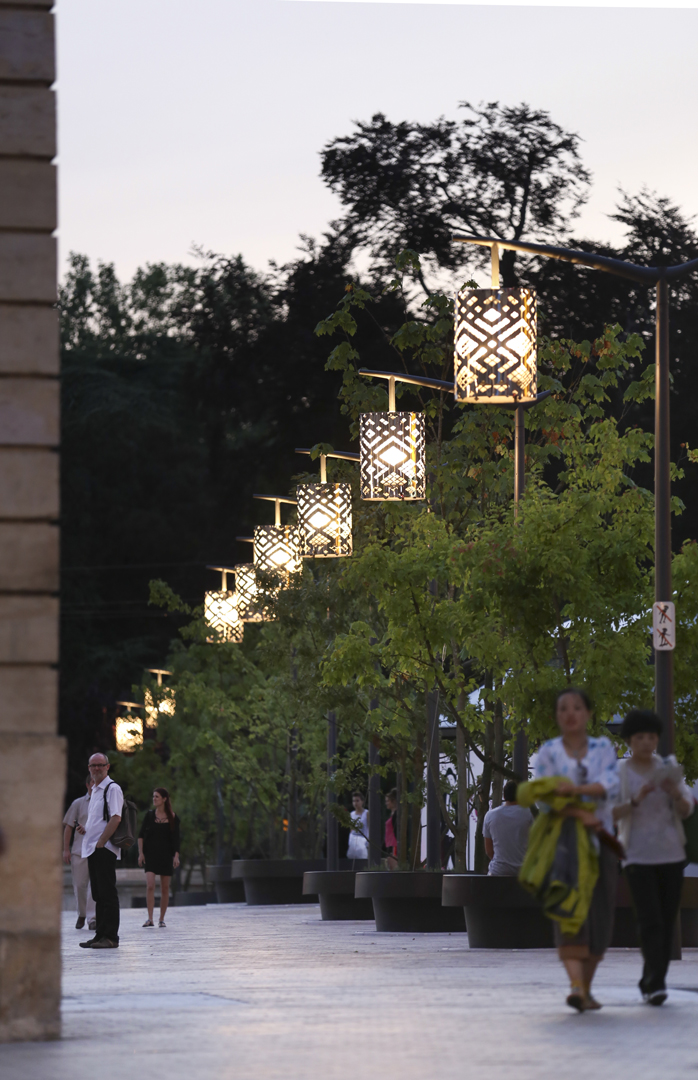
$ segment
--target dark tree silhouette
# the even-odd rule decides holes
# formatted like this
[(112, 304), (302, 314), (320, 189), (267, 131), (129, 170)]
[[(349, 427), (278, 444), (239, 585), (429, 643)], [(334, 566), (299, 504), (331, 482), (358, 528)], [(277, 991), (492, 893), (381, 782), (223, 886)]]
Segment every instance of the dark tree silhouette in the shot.
[[(579, 136), (561, 129), (546, 111), (531, 109), (526, 103), (511, 108), (495, 102), (476, 107), (463, 102), (464, 118), (458, 122), (441, 117), (431, 124), (394, 123), (378, 112), (368, 123), (358, 122), (354, 133), (333, 140), (322, 150), (322, 176), (347, 210), (338, 224), (357, 246), (367, 249), (374, 267), (390, 274), (395, 257), (403, 248), (412, 248), (430, 259), (435, 267), (454, 270), (467, 264), (474, 252), (450, 243), (451, 232), (459, 230), (517, 240), (524, 238), (544, 240), (559, 236), (567, 229), (586, 199), (590, 176), (579, 158)], [(516, 279), (516, 256), (508, 251), (501, 262), (505, 281), (513, 285)]]

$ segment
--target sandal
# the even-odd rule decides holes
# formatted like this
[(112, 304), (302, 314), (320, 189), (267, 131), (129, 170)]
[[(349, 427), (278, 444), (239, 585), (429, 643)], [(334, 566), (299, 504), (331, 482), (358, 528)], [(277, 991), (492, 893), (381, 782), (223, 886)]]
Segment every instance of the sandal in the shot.
[(162, 927), (166, 927), (166, 923), (165, 923), (164, 919), (161, 918), (159, 921), (158, 926), (162, 928)]
[(566, 1004), (579, 1012), (584, 1011), (585, 1005), (585, 994), (583, 988), (580, 986), (573, 984), (570, 989), (570, 992), (566, 999)]
[(152, 920), (148, 919), (144, 922), (143, 927), (154, 927), (154, 923)]

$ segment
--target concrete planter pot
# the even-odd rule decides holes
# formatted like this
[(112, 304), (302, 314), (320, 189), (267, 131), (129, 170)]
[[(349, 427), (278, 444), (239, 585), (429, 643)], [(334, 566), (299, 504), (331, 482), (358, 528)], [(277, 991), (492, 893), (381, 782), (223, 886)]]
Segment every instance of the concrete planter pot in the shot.
[(244, 881), (240, 880), (232, 880), (231, 876), (232, 870), (231, 863), (225, 864), (211, 865), (206, 867), (207, 879), (214, 887), (218, 904), (237, 903), (245, 903)]
[(468, 874), (444, 875), (443, 886), (443, 903), (445, 907), (463, 907), (470, 948), (503, 949), (553, 948), (553, 922), (544, 916), (537, 901), (519, 885), (516, 878)]
[(373, 903), (370, 898), (356, 898), (355, 893), (356, 870), (323, 871), (306, 871), (303, 880), (303, 894), (319, 895), (321, 917), (323, 921), (360, 920), (374, 920)]
[(374, 871), (357, 873), (355, 894), (358, 899), (368, 899), (372, 901), (377, 931), (384, 932), (422, 933), (427, 932), (465, 932), (465, 921), (461, 910), (441, 906), (442, 882), (448, 875), (443, 872), (431, 871), (403, 872), (399, 871), (389, 872)]
[(300, 860), (282, 859), (278, 860), (248, 859), (232, 861), (231, 881), (243, 881), (247, 905), (278, 905), (308, 903), (318, 903), (317, 894), (303, 894), (303, 876), (305, 872), (322, 870), (326, 865), (325, 860)]
[[(611, 947), (630, 948), (639, 948), (639, 940), (636, 927), (636, 922), (629, 889), (625, 878), (621, 873), (618, 883), (614, 929)], [(680, 905), (681, 947), (686, 948), (698, 948), (698, 878), (684, 878)], [(678, 955), (673, 959), (679, 959)]]

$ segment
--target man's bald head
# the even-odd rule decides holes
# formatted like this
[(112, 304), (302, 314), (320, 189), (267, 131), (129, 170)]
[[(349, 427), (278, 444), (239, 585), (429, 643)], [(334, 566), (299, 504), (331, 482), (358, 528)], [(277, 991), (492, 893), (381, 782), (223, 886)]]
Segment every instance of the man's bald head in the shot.
[(110, 766), (109, 760), (106, 754), (99, 752), (92, 755), (89, 760), (88, 766), (90, 774), (96, 785), (100, 783), (108, 773)]

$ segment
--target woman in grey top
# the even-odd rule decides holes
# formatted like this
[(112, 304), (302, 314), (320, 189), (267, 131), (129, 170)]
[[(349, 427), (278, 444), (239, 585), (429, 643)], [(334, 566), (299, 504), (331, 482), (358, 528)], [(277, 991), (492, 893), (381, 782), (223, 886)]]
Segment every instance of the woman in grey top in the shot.
[(623, 723), (621, 734), (628, 744), (632, 755), (620, 762), (620, 800), (614, 811), (626, 857), (623, 863), (635, 910), (644, 964), (639, 986), (644, 999), (649, 1004), (659, 1006), (666, 1000), (666, 976), (670, 960), (673, 933), (680, 902), (685, 861), (685, 840), (682, 821), (693, 809), (692, 795), (683, 778), (682, 770), (673, 756), (663, 759), (656, 753), (662, 728), (661, 719), (653, 711), (636, 709), (629, 712)]

